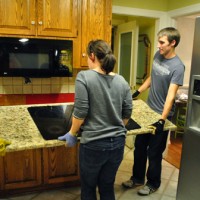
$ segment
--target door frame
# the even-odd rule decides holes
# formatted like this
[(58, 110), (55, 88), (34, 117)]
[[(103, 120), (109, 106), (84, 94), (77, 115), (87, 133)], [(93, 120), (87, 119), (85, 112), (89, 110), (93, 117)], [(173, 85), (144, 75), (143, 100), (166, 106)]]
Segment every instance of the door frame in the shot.
[(137, 62), (138, 37), (139, 33), (139, 29), (136, 22), (134, 21), (129, 21), (131, 22), (124, 23), (117, 26), (116, 34), (116, 38), (114, 39), (115, 43), (115, 48), (114, 50), (118, 60), (118, 65), (117, 69), (118, 75), (120, 72), (120, 57), (121, 51), (120, 53), (121, 45), (120, 47), (121, 41), (121, 36), (122, 34), (131, 32), (132, 34), (131, 49), (130, 68), (130, 72), (129, 83), (132, 89), (135, 89), (136, 83)]

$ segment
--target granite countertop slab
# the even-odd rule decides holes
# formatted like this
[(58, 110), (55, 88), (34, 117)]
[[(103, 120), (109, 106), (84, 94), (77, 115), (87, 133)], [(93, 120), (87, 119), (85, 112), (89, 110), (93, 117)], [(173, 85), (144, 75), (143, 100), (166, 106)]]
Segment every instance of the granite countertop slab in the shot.
[[(27, 105), (23, 106), (1, 106), (0, 109), (0, 138), (2, 138), (11, 142), (11, 144), (6, 147), (6, 152), (17, 151), (19, 151), (29, 149), (42, 148), (47, 147), (60, 146), (64, 144), (64, 143), (65, 142), (54, 139), (56, 140), (44, 140), (37, 127), (30, 115), (27, 109), (30, 105), (26, 106)], [(62, 103), (58, 104), (50, 104), (53, 105), (61, 105)], [(42, 106), (48, 106), (47, 104), (43, 104)], [(40, 106), (42, 105), (36, 104), (38, 105), (33, 105), (36, 106)]]
[[(0, 137), (11, 142), (11, 144), (6, 147), (6, 152), (19, 151), (28, 149), (32, 149), (49, 147), (60, 146), (66, 143), (64, 141), (54, 140), (44, 140), (29, 113), (27, 109), (31, 105), (25, 105), (21, 106), (0, 106)], [(140, 129), (136, 129), (134, 130), (128, 131), (127, 135), (140, 134), (149, 133), (152, 131), (146, 126), (153, 123), (160, 118), (160, 115), (151, 110), (144, 101), (140, 100), (133, 100), (133, 108), (132, 119), (136, 121), (141, 127)], [(177, 127), (167, 120), (165, 126), (165, 130), (175, 130)], [(46, 106), (51, 105), (64, 105), (70, 103), (61, 103), (57, 104), (45, 104)], [(36, 106), (41, 106), (39, 105), (33, 105)], [(41, 105), (44, 106), (44, 104)]]
[[(154, 123), (161, 118), (161, 115), (160, 115), (154, 111), (142, 100), (138, 99), (139, 100), (133, 100), (133, 109), (131, 118), (138, 123), (141, 127), (140, 129), (131, 130), (127, 132), (127, 135), (132, 135), (148, 133), (152, 133), (152, 130), (146, 127), (149, 125)], [(171, 122), (168, 120), (166, 120), (164, 130), (168, 130), (175, 131), (177, 127)]]

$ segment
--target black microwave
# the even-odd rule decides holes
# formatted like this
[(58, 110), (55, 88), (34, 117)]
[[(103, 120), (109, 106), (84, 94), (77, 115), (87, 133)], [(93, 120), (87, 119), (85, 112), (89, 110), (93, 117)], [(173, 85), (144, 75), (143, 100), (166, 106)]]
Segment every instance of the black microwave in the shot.
[(71, 77), (73, 72), (72, 61), (72, 57), (73, 41), (69, 40), (56, 40), (48, 39), (18, 38), (4, 37), (0, 37), (0, 77), (33, 77), (37, 78), (42, 77)]

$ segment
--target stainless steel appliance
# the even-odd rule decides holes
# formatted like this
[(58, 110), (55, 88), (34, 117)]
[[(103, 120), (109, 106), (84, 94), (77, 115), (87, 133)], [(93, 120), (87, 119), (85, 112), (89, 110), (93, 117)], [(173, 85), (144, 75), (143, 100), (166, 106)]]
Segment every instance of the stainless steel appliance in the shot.
[(196, 200), (200, 198), (200, 17), (196, 19), (195, 27), (194, 40), (191, 71), (190, 78), (190, 82), (188, 102), (187, 110), (186, 125), (184, 138), (183, 145), (181, 162), (180, 169), (178, 184), (177, 195), (177, 200)]

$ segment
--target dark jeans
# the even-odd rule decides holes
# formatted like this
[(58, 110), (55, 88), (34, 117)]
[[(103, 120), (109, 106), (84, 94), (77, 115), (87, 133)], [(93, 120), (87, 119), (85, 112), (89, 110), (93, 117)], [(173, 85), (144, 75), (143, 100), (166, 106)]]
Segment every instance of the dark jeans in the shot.
[(79, 160), (80, 164), (81, 188), (81, 200), (97, 200), (96, 193), (96, 189), (97, 185), (100, 196), (100, 200), (115, 200), (114, 185), (116, 173), (121, 162), (123, 158), (125, 141), (125, 137), (110, 138), (104, 139), (99, 141), (91, 142), (87, 144), (80, 144)]
[(168, 131), (164, 131), (164, 132), (155, 135), (149, 134), (151, 133), (138, 135), (136, 137), (135, 144), (134, 157), (133, 174), (132, 178), (135, 182), (139, 183), (144, 184), (145, 178), (147, 159), (148, 157), (149, 163), (147, 170), (147, 183), (145, 183), (155, 189), (159, 188), (161, 183), (162, 155), (166, 147), (166, 144), (168, 135)]

